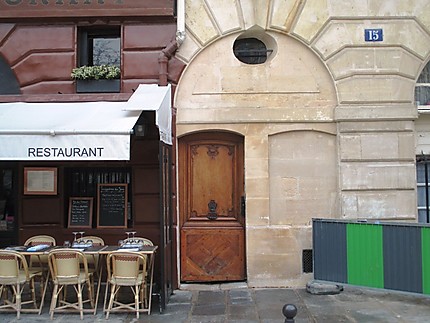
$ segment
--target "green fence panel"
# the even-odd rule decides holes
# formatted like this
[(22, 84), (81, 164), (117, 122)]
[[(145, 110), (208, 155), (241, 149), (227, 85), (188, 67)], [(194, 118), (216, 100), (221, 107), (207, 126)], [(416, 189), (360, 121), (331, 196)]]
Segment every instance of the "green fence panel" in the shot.
[(422, 275), (423, 293), (426, 294), (430, 294), (430, 228), (422, 228), (421, 230), (422, 252)]
[(366, 286), (378, 288), (383, 288), (384, 286), (383, 248), (383, 243), (382, 226), (365, 224), (351, 223), (347, 225), (347, 264), (348, 282), (349, 284)]

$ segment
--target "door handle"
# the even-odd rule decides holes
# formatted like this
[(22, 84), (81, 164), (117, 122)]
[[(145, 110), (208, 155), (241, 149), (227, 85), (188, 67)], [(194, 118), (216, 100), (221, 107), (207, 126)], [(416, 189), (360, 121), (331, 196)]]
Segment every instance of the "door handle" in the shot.
[(244, 218), (246, 215), (246, 200), (245, 196), (241, 196), (241, 200), (240, 204), (241, 208), (241, 214)]

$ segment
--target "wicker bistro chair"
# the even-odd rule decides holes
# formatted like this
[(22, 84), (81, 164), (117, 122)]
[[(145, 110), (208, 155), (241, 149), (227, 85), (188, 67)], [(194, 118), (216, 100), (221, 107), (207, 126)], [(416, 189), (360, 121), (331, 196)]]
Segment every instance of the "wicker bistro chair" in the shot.
[[(120, 251), (122, 250), (109, 253), (107, 259), (108, 281), (111, 291), (108, 305), (106, 311), (106, 319), (108, 319), (110, 312), (117, 311), (134, 311), (138, 320), (140, 311), (149, 313), (149, 309), (144, 305), (146, 296), (144, 292), (144, 287), (147, 268), (147, 256), (131, 251)], [(121, 287), (128, 286), (132, 290), (134, 297), (134, 302), (128, 303), (119, 302), (117, 295)]]
[[(49, 252), (48, 257), (50, 270), (54, 286), (50, 309), (51, 320), (52, 319), (55, 311), (61, 312), (69, 310), (75, 310), (79, 311), (81, 320), (83, 318), (83, 312), (89, 309), (84, 309), (84, 303), (90, 303), (91, 307), (90, 311), (95, 314), (96, 309), (94, 301), (93, 282), (93, 275), (88, 269), (87, 259), (82, 251), (70, 248), (65, 248), (61, 249), (55, 249)], [(77, 302), (68, 301), (65, 291), (71, 284), (76, 292)], [(83, 301), (83, 290), (85, 286), (87, 287), (88, 295), (87, 299)], [(64, 298), (58, 298), (59, 294), (64, 290)]]
[[(25, 241), (24, 246), (34, 246), (41, 245), (56, 246), (56, 241), (54, 237), (47, 235), (37, 235), (29, 238)], [(30, 256), (29, 265), (30, 268), (33, 268), (42, 269), (46, 271), (49, 269), (48, 266), (48, 256), (46, 255), (42, 255), (40, 256)]]
[[(49, 268), (48, 263), (48, 255), (33, 255), (28, 258), (29, 260), (29, 270), (35, 272), (40, 272), (39, 277), (41, 287), (45, 285), (45, 280), (48, 279)], [(56, 241), (54, 237), (47, 235), (38, 235), (28, 238), (23, 245), (29, 247), (33, 246), (37, 246), (46, 245), (51, 247), (56, 245)], [(43, 288), (41, 288), (41, 292), (43, 293)]]
[[(128, 238), (124, 240), (124, 242), (123, 246), (129, 244), (131, 245), (140, 244), (144, 246), (152, 246), (154, 245), (152, 241), (150, 239), (142, 237), (137, 237), (133, 238)], [(145, 306), (148, 306), (149, 294), (150, 290), (149, 286), (150, 282), (149, 272), (147, 270), (143, 289), (144, 287), (144, 292), (146, 296), (144, 302), (145, 300)]]
[[(19, 320), (21, 311), (25, 311), (21, 306), (28, 304), (33, 304), (33, 311), (37, 310), (34, 279), (41, 272), (29, 272), (28, 265), (25, 256), (21, 255), (19, 252), (6, 250), (0, 250), (0, 292), (1, 302), (0, 309), (13, 310), (17, 312), (17, 317)], [(24, 289), (27, 284), (29, 285), (31, 294), (31, 300), (23, 301), (22, 296)], [(7, 296), (10, 289), (13, 293), (12, 298)]]
[[(101, 285), (101, 262), (100, 264), (101, 256), (97, 253), (90, 254), (86, 254), (87, 261), (88, 265), (88, 271), (93, 274), (93, 281), (97, 283), (97, 288), (96, 295), (98, 296)], [(105, 245), (104, 241), (101, 237), (95, 236), (86, 236), (76, 240), (77, 248), (81, 244), (95, 246), (99, 247)], [(97, 307), (98, 297), (96, 299), (96, 305)]]
[[(95, 236), (85, 236), (87, 237), (80, 238), (76, 240), (78, 247), (80, 243), (87, 244), (91, 243), (92, 246), (104, 246), (105, 244), (104, 240), (102, 238)], [(100, 256), (97, 254), (92, 254), (90, 255), (86, 255), (88, 265), (88, 269), (90, 272), (94, 272), (96, 275), (99, 271), (99, 262)]]

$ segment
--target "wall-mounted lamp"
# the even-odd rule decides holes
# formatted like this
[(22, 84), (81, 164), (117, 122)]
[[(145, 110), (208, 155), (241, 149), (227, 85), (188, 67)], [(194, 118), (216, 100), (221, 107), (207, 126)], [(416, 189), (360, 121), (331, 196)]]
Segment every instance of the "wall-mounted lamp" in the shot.
[(136, 124), (134, 128), (134, 133), (136, 136), (140, 136), (141, 137), (145, 136), (146, 129), (146, 125), (144, 124)]

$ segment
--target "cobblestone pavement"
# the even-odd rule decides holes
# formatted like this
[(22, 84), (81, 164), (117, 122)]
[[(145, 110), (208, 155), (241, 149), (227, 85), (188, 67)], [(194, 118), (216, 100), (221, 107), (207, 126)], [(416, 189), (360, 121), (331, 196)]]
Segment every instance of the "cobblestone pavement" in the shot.
[(258, 289), (248, 288), (243, 284), (236, 285), (211, 285), (207, 286), (197, 285), (184, 286), (186, 289), (176, 290), (172, 296), (165, 310), (161, 315), (158, 310), (158, 305), (155, 300), (151, 315), (142, 314), (138, 320), (134, 313), (114, 313), (106, 320), (100, 305), (96, 315), (86, 313), (81, 321), (78, 314), (72, 313), (55, 314), (52, 321), (49, 316), (47, 302), (41, 315), (24, 313), (18, 321), (15, 314), (0, 314), (0, 322), (36, 323), (40, 322), (108, 322), (120, 323), (135, 322), (226, 322), (241, 322), (245, 323), (260, 322), (285, 322), (285, 317), (282, 313), (282, 309), (285, 304), (294, 304), (298, 311), (294, 322), (426, 322), (430, 322), (430, 297), (421, 295), (381, 290), (369, 289), (347, 286), (341, 293), (334, 295), (314, 295), (309, 293), (304, 289)]

